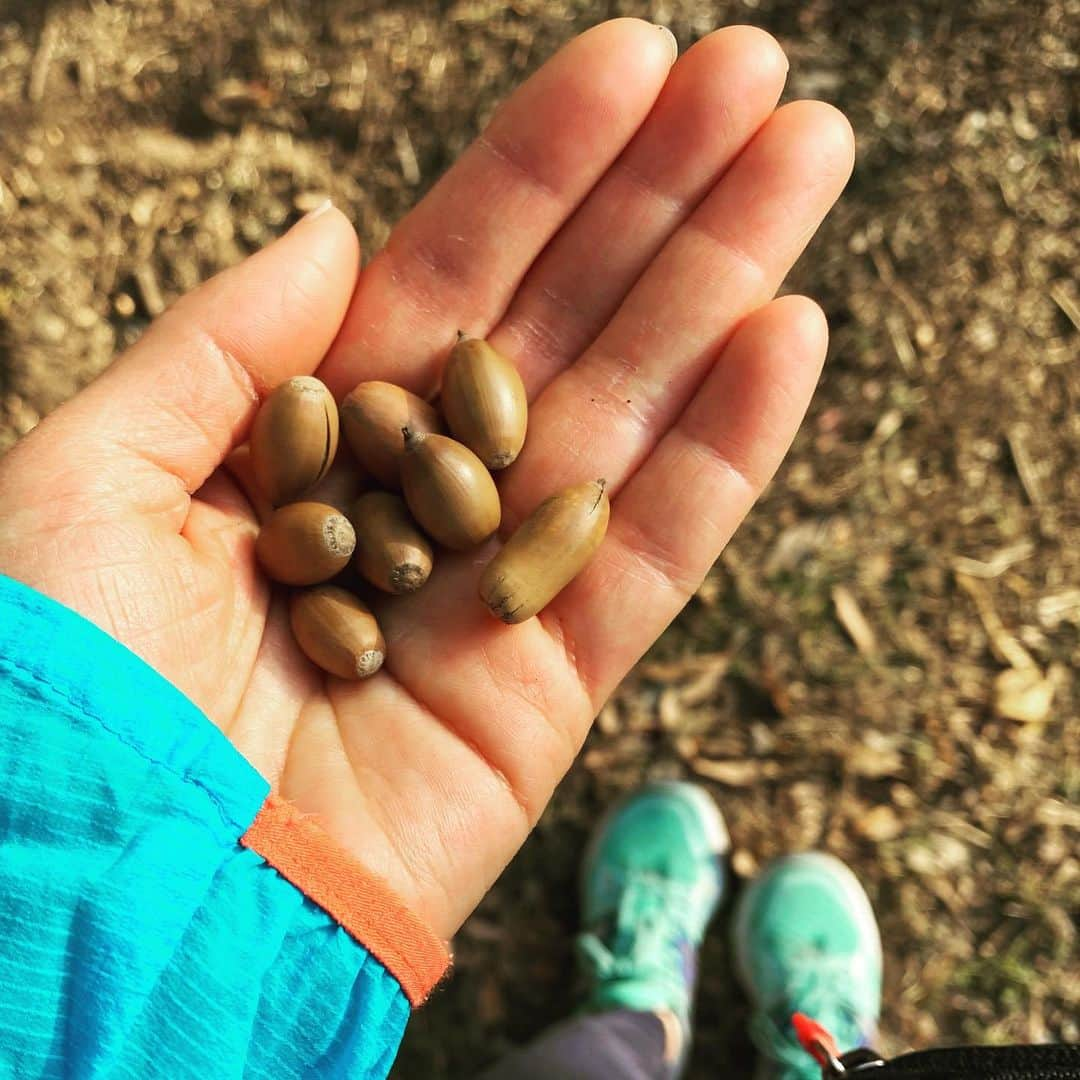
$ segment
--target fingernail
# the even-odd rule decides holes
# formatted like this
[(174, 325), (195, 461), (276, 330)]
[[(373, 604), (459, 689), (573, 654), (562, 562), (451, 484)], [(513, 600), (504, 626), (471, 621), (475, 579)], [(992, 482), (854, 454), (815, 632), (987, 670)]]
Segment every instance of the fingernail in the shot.
[(677, 59), (679, 49), (677, 40), (671, 30), (667, 27), (660, 24), (654, 24), (659, 31), (666, 36), (673, 62)]
[(333, 202), (331, 198), (327, 198), (313, 209), (308, 212), (297, 222), (295, 227), (315, 220), (324, 215), (333, 208)]

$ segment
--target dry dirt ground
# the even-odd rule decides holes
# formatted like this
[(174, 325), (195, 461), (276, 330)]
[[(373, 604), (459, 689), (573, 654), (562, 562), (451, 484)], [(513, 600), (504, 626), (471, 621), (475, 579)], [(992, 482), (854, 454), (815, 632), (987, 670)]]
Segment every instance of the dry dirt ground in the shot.
[[(697, 777), (726, 811), (740, 877), (779, 852), (822, 846), (849, 861), (866, 884), (881, 919), (886, 949), (884, 1043), (892, 1050), (938, 1042), (1078, 1039), (1080, 831), (1080, 413), (1076, 110), (1078, 0), (745, 0), (590, 3), (567, 0), (354, 3), (350, 0), (0, 0), (0, 452), (90, 378), (174, 296), (269, 240), (325, 192), (351, 210), (368, 251), (465, 145), (500, 98), (572, 33), (609, 14), (640, 14), (670, 25), (684, 46), (722, 22), (751, 21), (774, 31), (792, 56), (789, 96), (823, 96), (847, 110), (858, 133), (859, 163), (847, 195), (788, 283), (821, 299), (833, 325), (831, 356), (820, 392), (785, 468), (686, 612), (604, 710), (597, 729), (526, 849), (459, 936), (455, 979), (411, 1025), (396, 1071), (401, 1078), (461, 1077), (566, 1011), (571, 1001), (575, 866), (590, 823), (612, 798), (651, 775)], [(714, 1076), (718, 1062), (746, 1062), (745, 1003), (732, 985), (723, 932), (707, 943), (692, 1077)]]

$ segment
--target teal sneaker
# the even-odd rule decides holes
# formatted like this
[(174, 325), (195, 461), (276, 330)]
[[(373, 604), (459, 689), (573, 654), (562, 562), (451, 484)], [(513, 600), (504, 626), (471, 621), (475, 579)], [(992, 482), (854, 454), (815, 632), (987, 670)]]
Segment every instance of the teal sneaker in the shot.
[(818, 1080), (822, 1070), (799, 1044), (791, 1020), (797, 1011), (825, 1026), (843, 1052), (867, 1045), (873, 1039), (880, 1010), (882, 959), (880, 935), (868, 897), (852, 872), (840, 860), (820, 852), (788, 856), (774, 861), (740, 898), (734, 921), (735, 967), (755, 1009), (750, 1033), (760, 1053), (758, 1075), (764, 1080)]
[(613, 807), (597, 827), (584, 860), (582, 882), (582, 932), (578, 937), (579, 956), (589, 987), (586, 1011), (621, 1009), (657, 1012), (667, 1029), (672, 1014), (679, 1023), (679, 1061), (684, 1061), (690, 1040), (691, 1005), (696, 981), (697, 955), (707, 925), (721, 899), (725, 884), (724, 858), (730, 843), (719, 809), (704, 790), (690, 783), (664, 782), (647, 785)]

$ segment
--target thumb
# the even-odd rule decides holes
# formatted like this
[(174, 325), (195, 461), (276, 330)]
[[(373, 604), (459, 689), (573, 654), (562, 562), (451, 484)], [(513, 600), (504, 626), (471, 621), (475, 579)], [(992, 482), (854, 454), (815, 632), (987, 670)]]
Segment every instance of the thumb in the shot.
[[(247, 429), (261, 396), (288, 376), (312, 372), (322, 360), (344, 318), (359, 272), (359, 247), (355, 231), (341, 212), (328, 204), (303, 218), (282, 238), (183, 297), (95, 382), (56, 412), (12, 450), (41, 468), (47, 456), (73, 484), (85, 479), (91, 488), (119, 491), (137, 507), (161, 503), (163, 492), (176, 493), (177, 481), (189, 494), (201, 486)], [(94, 472), (93, 478), (79, 476), (82, 467)]]

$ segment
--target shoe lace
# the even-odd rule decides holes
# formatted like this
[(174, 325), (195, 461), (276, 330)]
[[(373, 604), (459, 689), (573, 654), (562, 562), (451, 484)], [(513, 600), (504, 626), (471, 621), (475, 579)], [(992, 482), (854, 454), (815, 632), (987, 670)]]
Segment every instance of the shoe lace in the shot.
[(663, 988), (668, 1003), (685, 998), (692, 977), (686, 970), (687, 954), (684, 928), (690, 903), (690, 891), (687, 886), (656, 874), (640, 871), (629, 871), (623, 876), (616, 909), (596, 927), (578, 935), (577, 944), (583, 965), (599, 984), (630, 980), (648, 982)]
[(799, 1043), (791, 1024), (791, 1016), (797, 1011), (817, 1020), (832, 1033), (843, 1050), (849, 1050), (861, 1044), (866, 1034), (860, 1030), (859, 1010), (850, 985), (849, 962), (845, 957), (830, 956), (801, 942), (797, 946), (777, 942), (773, 947), (777, 954), (785, 956), (789, 975), (780, 993), (752, 1016), (750, 1024), (751, 1038), (763, 1056), (779, 1067), (780, 1077), (815, 1077), (820, 1075), (817, 1065)]

